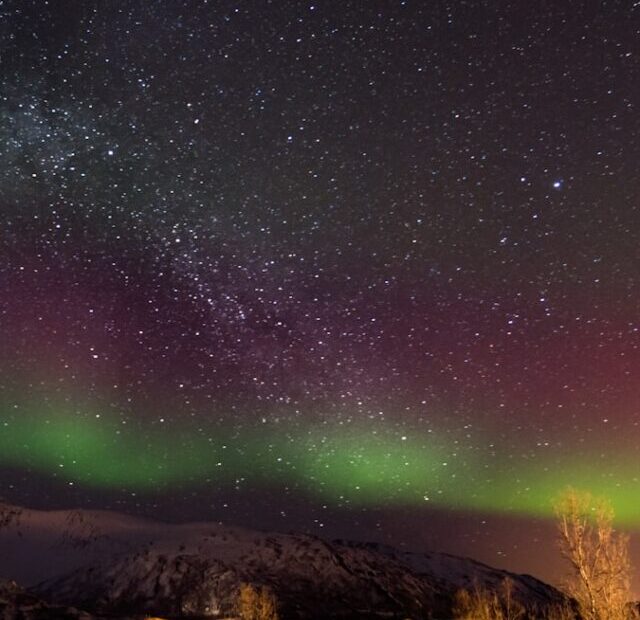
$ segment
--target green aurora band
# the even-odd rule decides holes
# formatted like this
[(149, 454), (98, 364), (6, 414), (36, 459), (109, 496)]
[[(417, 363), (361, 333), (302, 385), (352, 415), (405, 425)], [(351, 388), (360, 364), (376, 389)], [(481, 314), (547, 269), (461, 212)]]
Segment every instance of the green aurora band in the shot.
[(610, 498), (620, 523), (639, 524), (640, 480), (632, 459), (623, 453), (603, 467), (602, 462), (557, 451), (543, 459), (482, 457), (443, 434), (401, 436), (396, 427), (380, 426), (375, 433), (359, 425), (316, 425), (293, 434), (272, 423), (240, 433), (228, 427), (211, 428), (209, 433), (167, 424), (142, 427), (96, 416), (83, 418), (59, 410), (48, 416), (22, 410), (20, 415), (0, 415), (0, 465), (26, 469), (87, 487), (151, 492), (161, 489), (202, 486), (212, 483), (231, 486), (239, 480), (260, 486), (284, 486), (339, 505), (364, 506), (422, 506), (445, 507), (459, 510), (552, 517), (554, 499), (568, 484)]

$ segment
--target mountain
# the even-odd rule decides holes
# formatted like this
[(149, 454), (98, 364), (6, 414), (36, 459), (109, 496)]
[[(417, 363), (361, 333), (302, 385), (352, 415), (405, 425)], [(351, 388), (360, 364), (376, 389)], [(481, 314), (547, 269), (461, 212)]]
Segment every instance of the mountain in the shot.
[(564, 600), (557, 590), (530, 576), (508, 573), (468, 559), (441, 553), (408, 553), (382, 545), (344, 541), (326, 541), (310, 535), (261, 532), (209, 523), (169, 524), (107, 512), (82, 510), (45, 512), (5, 506), (0, 509), (0, 577), (17, 579), (50, 604), (78, 607), (97, 614), (118, 615), (142, 614), (169, 617), (231, 617), (237, 612), (238, 594), (242, 584), (250, 584), (254, 590), (276, 599), (280, 618), (449, 618), (455, 591), (480, 585), (495, 590), (508, 577), (513, 583), (513, 597), (532, 610)]
[(24, 620), (38, 620), (46, 618), (55, 618), (67, 620), (91, 620), (92, 616), (75, 608), (49, 604), (26, 592), (13, 581), (0, 581), (0, 618), (7, 620), (19, 619)]

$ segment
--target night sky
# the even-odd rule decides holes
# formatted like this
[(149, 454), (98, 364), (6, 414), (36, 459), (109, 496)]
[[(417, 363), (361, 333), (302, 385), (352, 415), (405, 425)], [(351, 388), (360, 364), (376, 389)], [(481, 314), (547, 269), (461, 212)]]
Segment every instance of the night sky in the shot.
[(106, 508), (172, 520), (202, 519), (378, 539), (405, 545), (448, 546), (408, 528), (419, 524), (432, 533), (458, 524), (455, 551), (488, 559), (508, 554), (498, 534), (552, 517), (552, 499), (567, 483), (610, 497), (623, 525), (640, 528), (640, 87), (640, 3), (630, 0), (590, 2), (536, 1), (186, 1), (3, 0), (0, 11), (0, 497), (37, 508), (83, 507)]

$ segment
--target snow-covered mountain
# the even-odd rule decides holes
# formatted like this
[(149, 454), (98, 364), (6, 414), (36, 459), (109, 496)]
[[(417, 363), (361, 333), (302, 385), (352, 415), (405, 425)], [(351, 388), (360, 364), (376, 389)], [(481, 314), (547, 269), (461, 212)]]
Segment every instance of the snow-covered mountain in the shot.
[(468, 559), (440, 553), (407, 553), (381, 545), (337, 541), (329, 542), (310, 535), (269, 533), (205, 523), (173, 525), (106, 512), (78, 511), (41, 512), (5, 506), (0, 512), (0, 577), (17, 580), (50, 603), (82, 608), (99, 614), (150, 614), (164, 616), (231, 617), (235, 614), (240, 584), (250, 584), (258, 588), (265, 587), (277, 600), (281, 618), (449, 618), (454, 593), (461, 588), (471, 588), (476, 584), (494, 589), (508, 576), (514, 583), (514, 596), (529, 607), (543, 606), (563, 600), (557, 590), (529, 576), (507, 573)]
[(0, 617), (4, 620), (42, 620), (52, 618), (63, 620), (92, 620), (92, 615), (75, 608), (49, 604), (26, 592), (14, 582), (0, 580)]

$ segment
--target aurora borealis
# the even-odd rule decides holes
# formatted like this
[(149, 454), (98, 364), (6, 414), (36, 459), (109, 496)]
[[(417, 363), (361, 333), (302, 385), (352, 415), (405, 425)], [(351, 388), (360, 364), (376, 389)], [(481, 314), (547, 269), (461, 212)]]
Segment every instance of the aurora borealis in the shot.
[(518, 514), (548, 516), (558, 492), (572, 484), (609, 497), (616, 506), (620, 522), (636, 525), (640, 483), (633, 466), (628, 464), (628, 455), (611, 456), (604, 471), (601, 463), (552, 451), (554, 460), (520, 465), (516, 472), (507, 459), (490, 459), (458, 441), (446, 441), (432, 434), (414, 441), (383, 428), (371, 434), (365, 426), (328, 431), (326, 426), (308, 429), (303, 437), (283, 435), (281, 428), (265, 423), (261, 429), (244, 431), (241, 443), (233, 427), (210, 429), (208, 434), (199, 429), (176, 428), (139, 432), (101, 419), (85, 420), (59, 412), (48, 418), (31, 411), (22, 411), (5, 424), (0, 445), (3, 465), (32, 468), (74, 485), (101, 488), (159, 489), (169, 492), (178, 488), (199, 488), (203, 483), (265, 485), (275, 484), (341, 505), (372, 506), (388, 503), (415, 507), (425, 504), (454, 509), (512, 512)]
[(274, 2), (7, 0), (0, 3), (0, 498), (37, 507), (87, 506), (186, 519), (212, 519), (359, 536), (363, 528), (394, 544), (411, 544), (403, 519), (468, 519), (456, 551), (471, 555), (494, 517), (547, 523), (555, 495), (568, 484), (610, 497), (621, 524), (640, 527), (640, 283), (638, 49), (640, 8), (630, 0), (583, 5), (560, 2)]

